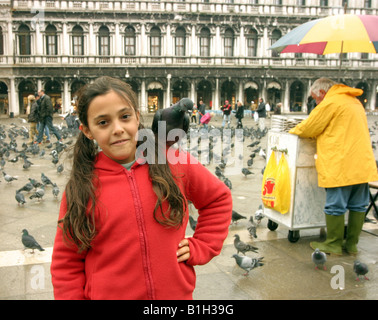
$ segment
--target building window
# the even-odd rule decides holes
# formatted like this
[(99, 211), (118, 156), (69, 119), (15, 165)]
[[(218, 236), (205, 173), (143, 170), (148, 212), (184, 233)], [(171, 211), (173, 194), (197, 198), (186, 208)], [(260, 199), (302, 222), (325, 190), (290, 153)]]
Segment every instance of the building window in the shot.
[(205, 27), (201, 29), (200, 36), (200, 56), (202, 57), (206, 57), (210, 56), (210, 30), (207, 28)]
[(297, 0), (297, 6), (305, 6), (306, 4), (306, 0)]
[(320, 0), (320, 6), (323, 7), (328, 7), (328, 0)]
[(49, 25), (46, 29), (46, 54), (49, 55), (56, 55), (58, 54), (57, 45), (57, 32), (55, 26), (51, 25)]
[(274, 4), (277, 5), (282, 5), (282, 0), (274, 0)]
[(109, 30), (106, 26), (102, 26), (99, 30), (99, 43), (98, 41), (99, 47), (99, 55), (101, 56), (105, 56), (110, 55), (110, 39)]
[(159, 28), (157, 27), (155, 27), (151, 29), (150, 36), (150, 55), (153, 56), (160, 56), (161, 54), (161, 33)]
[(258, 0), (249, 0), (248, 3), (251, 4), (258, 4)]
[(179, 27), (176, 31), (175, 43), (176, 51), (176, 56), (185, 56), (185, 45), (186, 33), (184, 29), (184, 28)]
[(227, 57), (231, 57), (233, 56), (234, 38), (234, 33), (232, 29), (228, 29), (225, 31), (224, 40), (224, 56)]
[(84, 55), (84, 40), (83, 29), (79, 26), (75, 26), (72, 31), (72, 53), (74, 56), (83, 55)]
[(346, 7), (344, 6), (348, 7), (348, 0), (342, 0), (342, 7)]
[[(271, 45), (273, 45), (276, 41), (280, 39), (282, 35), (280, 31), (276, 29), (274, 30), (273, 30), (271, 38)], [(272, 51), (272, 57), (279, 57), (279, 53), (275, 51)]]
[(257, 42), (258, 38), (257, 36), (257, 32), (255, 29), (251, 29), (247, 35), (247, 56), (249, 57), (253, 57), (257, 56)]
[(371, 0), (364, 0), (364, 8), (371, 8), (372, 7)]
[(30, 31), (29, 27), (23, 24), (23, 25), (20, 26), (18, 30), (19, 44), (19, 54), (22, 55), (31, 55), (31, 38)]
[(136, 40), (135, 35), (135, 31), (133, 27), (129, 26), (128, 26), (125, 31), (125, 55), (135, 55), (136, 53), (135, 44)]

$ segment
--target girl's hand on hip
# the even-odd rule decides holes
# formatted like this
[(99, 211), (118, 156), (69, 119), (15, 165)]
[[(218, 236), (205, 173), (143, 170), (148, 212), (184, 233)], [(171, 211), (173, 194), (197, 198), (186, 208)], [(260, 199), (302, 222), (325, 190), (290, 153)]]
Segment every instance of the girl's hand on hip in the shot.
[(185, 239), (181, 240), (178, 247), (180, 247), (179, 248), (176, 253), (177, 255), (177, 261), (179, 262), (183, 262), (189, 259), (190, 255), (189, 243), (188, 239)]

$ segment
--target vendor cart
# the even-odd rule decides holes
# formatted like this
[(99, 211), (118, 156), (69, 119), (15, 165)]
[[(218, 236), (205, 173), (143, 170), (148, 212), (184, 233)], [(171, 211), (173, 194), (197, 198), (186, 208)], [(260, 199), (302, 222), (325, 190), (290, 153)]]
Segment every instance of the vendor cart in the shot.
[(268, 219), (268, 227), (272, 232), (280, 225), (284, 225), (289, 229), (288, 238), (289, 242), (297, 242), (300, 237), (299, 231), (302, 229), (319, 228), (325, 227), (325, 223), (324, 208), (326, 195), (324, 189), (318, 187), (318, 183), (317, 174), (315, 166), (316, 144), (316, 139), (304, 139), (286, 132), (281, 132), (277, 130), (269, 130), (266, 154), (267, 162), (273, 150), (277, 150), (275, 152), (278, 162), (281, 152), (285, 152), (290, 171), (291, 197), (290, 209), (287, 213), (283, 214), (270, 208), (264, 208), (264, 214)]

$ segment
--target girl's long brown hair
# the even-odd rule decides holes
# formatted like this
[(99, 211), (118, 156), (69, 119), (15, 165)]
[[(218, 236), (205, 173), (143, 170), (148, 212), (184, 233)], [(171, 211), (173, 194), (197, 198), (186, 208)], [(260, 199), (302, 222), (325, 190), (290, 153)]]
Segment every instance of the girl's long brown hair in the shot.
[[(65, 189), (67, 208), (65, 216), (58, 222), (63, 231), (64, 239), (72, 242), (78, 247), (79, 252), (89, 249), (92, 241), (96, 235), (95, 209), (96, 205), (96, 192), (101, 187), (94, 171), (94, 163), (98, 150), (94, 142), (80, 132), (73, 149), (73, 163), (70, 177)], [(157, 200), (153, 214), (156, 221), (164, 226), (177, 227), (181, 225), (187, 206), (187, 202), (174, 178), (167, 161), (163, 164), (157, 164), (158, 152), (165, 152), (155, 136), (155, 163), (149, 163), (149, 174)], [(82, 88), (79, 96), (77, 108), (79, 119), (83, 125), (88, 126), (88, 121), (87, 117), (89, 105), (95, 97), (106, 94), (112, 90), (125, 99), (129, 105), (133, 107), (135, 112), (139, 112), (136, 96), (129, 85), (118, 79), (107, 77), (101, 77)], [(168, 208), (164, 213), (163, 204), (166, 200)], [(144, 128), (140, 121), (139, 129)]]

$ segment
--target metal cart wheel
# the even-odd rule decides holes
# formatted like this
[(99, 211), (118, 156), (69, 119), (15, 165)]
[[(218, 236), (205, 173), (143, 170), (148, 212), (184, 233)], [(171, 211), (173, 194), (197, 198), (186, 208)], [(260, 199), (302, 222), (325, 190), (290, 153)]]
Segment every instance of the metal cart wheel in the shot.
[(291, 229), (288, 233), (288, 239), (291, 243), (295, 243), (300, 239), (300, 235), (299, 230), (297, 230), (291, 231)]
[(275, 231), (277, 229), (278, 225), (278, 224), (271, 220), (268, 220), (268, 222), (267, 226), (270, 231)]

